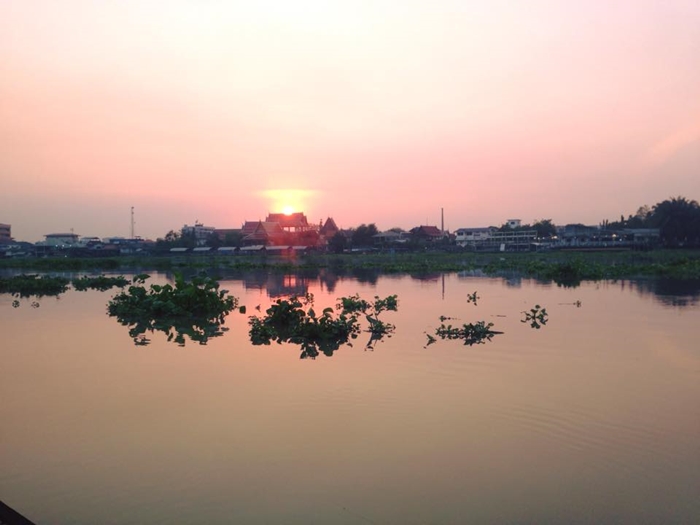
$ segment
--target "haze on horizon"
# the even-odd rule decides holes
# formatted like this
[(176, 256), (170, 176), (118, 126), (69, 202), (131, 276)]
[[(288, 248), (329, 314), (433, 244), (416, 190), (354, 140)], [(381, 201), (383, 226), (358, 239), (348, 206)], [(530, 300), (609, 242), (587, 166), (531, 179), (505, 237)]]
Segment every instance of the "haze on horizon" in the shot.
[(160, 1), (8, 0), (0, 3), (0, 222), (11, 224), (15, 239), (37, 241), (47, 233), (71, 230), (85, 236), (129, 235), (130, 207), (136, 207), (136, 234), (154, 239), (195, 220), (218, 227), (234, 227), (290, 206), (316, 221), (332, 215), (341, 228), (374, 221), (380, 229), (440, 223), (440, 208), (444, 208), (447, 228), (502, 224), (508, 218), (596, 224), (676, 195), (700, 199), (700, 3), (695, 0), (589, 2), (428, 0), (331, 2), (320, 0), (235, 2)]

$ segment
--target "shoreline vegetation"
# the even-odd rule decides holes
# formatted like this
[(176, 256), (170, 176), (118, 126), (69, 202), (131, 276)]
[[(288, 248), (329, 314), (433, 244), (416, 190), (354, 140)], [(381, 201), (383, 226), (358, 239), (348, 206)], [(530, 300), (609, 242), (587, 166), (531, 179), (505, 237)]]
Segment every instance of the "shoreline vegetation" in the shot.
[(203, 270), (253, 270), (286, 271), (330, 269), (342, 273), (358, 270), (372, 270), (384, 273), (418, 273), (480, 271), (487, 275), (497, 275), (507, 272), (517, 272), (523, 276), (554, 281), (564, 285), (575, 285), (580, 281), (646, 277), (668, 277), (686, 279), (700, 279), (700, 249), (664, 249), (655, 251), (583, 252), (572, 251), (512, 253), (446, 252), (335, 254), (307, 254), (291, 257), (250, 255), (242, 256), (128, 256), (109, 258), (52, 258), (0, 260), (0, 268), (43, 273), (64, 272), (94, 272), (98, 271), (121, 272), (163, 271), (192, 269)]

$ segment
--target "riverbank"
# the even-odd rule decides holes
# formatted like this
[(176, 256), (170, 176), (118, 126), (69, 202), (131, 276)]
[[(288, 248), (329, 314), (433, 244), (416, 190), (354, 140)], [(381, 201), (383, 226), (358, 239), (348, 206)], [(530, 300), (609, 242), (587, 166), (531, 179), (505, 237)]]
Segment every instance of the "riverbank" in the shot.
[(507, 271), (516, 271), (528, 276), (554, 280), (562, 283), (591, 280), (645, 277), (700, 278), (700, 250), (657, 250), (642, 252), (564, 252), (518, 253), (430, 252), (410, 253), (324, 254), (308, 254), (291, 257), (257, 255), (253, 256), (130, 256), (110, 258), (74, 258), (14, 259), (0, 260), (0, 268), (39, 272), (65, 272), (122, 271), (126, 272), (161, 271), (184, 269), (223, 269), (240, 270), (263, 269), (278, 271), (325, 268), (343, 270), (365, 269), (389, 273), (442, 272), (480, 270), (487, 274), (496, 274)]

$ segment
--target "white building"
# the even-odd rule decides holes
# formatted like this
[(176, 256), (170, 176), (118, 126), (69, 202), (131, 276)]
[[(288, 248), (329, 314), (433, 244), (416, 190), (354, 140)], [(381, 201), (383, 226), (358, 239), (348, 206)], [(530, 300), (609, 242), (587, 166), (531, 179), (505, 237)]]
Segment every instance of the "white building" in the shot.
[(79, 235), (72, 233), (54, 233), (45, 235), (45, 246), (72, 246), (77, 244), (79, 239)]
[(455, 238), (457, 246), (468, 246), (488, 240), (496, 229), (492, 227), (483, 227), (481, 228), (461, 228), (455, 231)]
[(193, 235), (196, 241), (196, 245), (204, 245), (215, 232), (215, 227), (205, 226), (197, 221), (196, 220), (194, 226), (184, 225), (182, 229), (181, 228), (181, 233), (183, 236), (188, 235)]

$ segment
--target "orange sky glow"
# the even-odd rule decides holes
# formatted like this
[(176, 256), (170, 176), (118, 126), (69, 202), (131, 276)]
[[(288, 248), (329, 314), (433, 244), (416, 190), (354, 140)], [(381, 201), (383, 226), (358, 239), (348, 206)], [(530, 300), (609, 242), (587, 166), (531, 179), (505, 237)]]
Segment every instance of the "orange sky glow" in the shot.
[(509, 218), (595, 224), (677, 195), (700, 200), (700, 3), (695, 0), (472, 2), (461, 0), (254, 1), (8, 0), (0, 3), (0, 222), (11, 224), (15, 239), (40, 241), (44, 234), (71, 230), (86, 236), (129, 236), (131, 206), (135, 208), (136, 234), (153, 239), (196, 220), (220, 228), (234, 228), (273, 212), (304, 211), (313, 223), (332, 215), (341, 228), (374, 221), (380, 229), (440, 223), (440, 210), (444, 207), (446, 228), (499, 225)]

